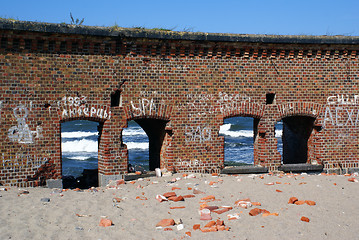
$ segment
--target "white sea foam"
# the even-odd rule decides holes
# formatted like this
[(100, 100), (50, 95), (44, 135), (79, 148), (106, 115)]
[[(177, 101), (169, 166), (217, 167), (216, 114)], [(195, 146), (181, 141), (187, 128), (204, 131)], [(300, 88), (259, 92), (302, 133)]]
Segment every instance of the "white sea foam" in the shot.
[[(244, 130), (234, 131), (230, 130), (231, 126), (231, 124), (225, 124), (220, 127), (219, 135), (220, 134), (225, 135), (233, 137), (253, 137), (253, 130)], [(275, 137), (278, 138), (282, 137), (282, 130), (275, 130)]]
[(62, 132), (61, 135), (62, 138), (80, 138), (92, 136), (97, 136), (98, 134), (98, 132), (85, 132), (79, 131), (75, 131), (73, 132)]
[(282, 130), (276, 130), (275, 133), (275, 137), (277, 138), (281, 138), (282, 136)]
[(98, 152), (98, 142), (96, 141), (89, 140), (85, 139), (81, 139), (81, 140), (70, 141), (62, 142), (62, 152)]
[(147, 142), (125, 142), (126, 146), (127, 144), (127, 149), (142, 149), (144, 150), (149, 148), (149, 143)]
[(126, 128), (124, 129), (123, 130), (122, 135), (125, 136), (141, 135), (145, 135), (146, 137), (146, 134), (142, 128), (129, 128), (131, 129)]
[(75, 157), (69, 157), (72, 159), (82, 161), (88, 160), (90, 158), (87, 156), (77, 156)]
[(231, 124), (225, 124), (220, 127), (219, 135), (220, 134), (221, 134), (233, 137), (253, 137), (253, 130), (246, 130), (232, 131), (230, 130), (231, 126)]

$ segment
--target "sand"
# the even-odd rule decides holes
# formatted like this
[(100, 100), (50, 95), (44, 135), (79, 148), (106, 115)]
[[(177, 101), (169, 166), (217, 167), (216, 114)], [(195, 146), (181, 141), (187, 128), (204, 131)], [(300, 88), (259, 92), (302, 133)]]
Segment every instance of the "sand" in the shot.
[[(246, 175), (230, 176), (226, 175), (214, 176), (210, 174), (189, 174), (186, 178), (182, 173), (171, 176), (146, 178), (118, 185), (113, 183), (111, 187), (105, 187), (80, 191), (51, 189), (41, 187), (21, 189), (14, 187), (8, 188), (0, 187), (0, 239), (164, 239), (354, 239), (358, 239), (359, 229), (358, 213), (359, 207), (359, 183), (347, 181), (354, 176), (312, 175), (303, 174), (299, 175)], [(192, 229), (195, 224), (200, 224), (202, 231), (209, 220), (200, 220), (200, 206), (205, 207), (203, 197), (214, 196), (206, 204), (210, 206), (229, 206), (234, 208), (221, 214), (211, 213), (213, 220), (222, 219), (227, 230), (212, 232), (204, 232)], [(156, 195), (174, 191), (177, 196), (195, 195), (191, 198), (186, 198), (182, 201), (157, 201)], [(236, 205), (235, 201), (247, 198), (252, 202), (259, 202), (262, 206), (253, 206), (246, 209)], [(155, 227), (161, 219), (173, 219), (177, 224), (168, 228)], [(299, 205), (287, 203), (291, 197), (296, 197), (300, 201), (310, 200), (316, 202), (314, 206), (306, 204)], [(262, 214), (250, 217), (249, 212), (255, 208), (265, 209), (274, 215)], [(114, 225), (107, 227), (99, 226), (101, 218), (110, 219)], [(227, 214), (239, 214), (239, 219), (229, 220)], [(309, 222), (301, 221), (302, 216), (309, 218)], [(194, 188), (204, 193), (193, 194)], [(182, 207), (174, 210), (170, 207)]]

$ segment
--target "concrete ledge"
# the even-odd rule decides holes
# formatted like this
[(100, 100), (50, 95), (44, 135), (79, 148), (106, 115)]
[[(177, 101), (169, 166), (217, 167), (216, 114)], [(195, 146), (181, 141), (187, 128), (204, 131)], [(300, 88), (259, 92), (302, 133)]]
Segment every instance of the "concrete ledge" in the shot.
[(124, 179), (125, 181), (129, 181), (136, 180), (140, 178), (152, 177), (156, 176), (156, 173), (153, 171), (149, 172), (148, 172), (141, 174), (128, 174), (124, 175)]
[(98, 175), (99, 179), (99, 187), (103, 187), (107, 185), (108, 184), (110, 180), (118, 180), (123, 179), (123, 175), (119, 174), (121, 175), (104, 175), (99, 173)]
[(256, 166), (229, 166), (222, 169), (221, 173), (224, 174), (249, 174), (264, 173), (268, 173), (268, 168), (264, 167)]
[(49, 188), (54, 188), (63, 189), (63, 184), (62, 179), (48, 179), (46, 182), (46, 186)]
[(323, 171), (323, 165), (302, 164), (284, 164), (286, 165), (281, 165), (278, 169), (279, 171), (288, 172), (308, 172), (312, 171), (321, 172)]
[(359, 37), (355, 36), (345, 36), (341, 35), (333, 36), (287, 35), (244, 34), (215, 33), (195, 32), (187, 32), (171, 31), (155, 29), (143, 29), (114, 27), (104, 27), (77, 25), (39, 22), (23, 21), (0, 19), (0, 29), (7, 30), (27, 31), (49, 33), (74, 34), (95, 36), (118, 37), (159, 39), (170, 40), (206, 41), (221, 42), (240, 42), (263, 43), (292, 44), (342, 44), (355, 45), (359, 44)]

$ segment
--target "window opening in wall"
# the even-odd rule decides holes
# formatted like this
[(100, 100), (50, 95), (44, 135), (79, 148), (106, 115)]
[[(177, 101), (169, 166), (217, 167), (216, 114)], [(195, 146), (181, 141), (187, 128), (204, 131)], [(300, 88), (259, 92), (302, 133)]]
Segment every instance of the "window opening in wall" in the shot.
[(64, 188), (86, 188), (98, 186), (98, 149), (101, 124), (97, 122), (82, 120), (75, 120), (61, 123), (61, 138), (62, 160), (62, 175)]
[(224, 136), (225, 140), (224, 147), (224, 161), (225, 165), (230, 166), (237, 166), (253, 164), (254, 160), (253, 148), (255, 137), (257, 131), (258, 119), (253, 118), (249, 117), (233, 117), (224, 120), (224, 124), (221, 126), (219, 134)]
[(274, 104), (275, 98), (275, 93), (267, 93), (266, 96), (266, 102), (267, 106), (269, 104)]
[(283, 123), (284, 122), (280, 121), (275, 124), (275, 136), (277, 140), (277, 149), (281, 156), (283, 156), (283, 143), (282, 139), (283, 129)]
[(115, 92), (111, 94), (111, 107), (118, 107), (120, 104), (120, 96), (121, 92), (120, 90), (116, 90)]
[(308, 140), (312, 132), (315, 119), (311, 117), (303, 116), (293, 116), (287, 117), (282, 119), (283, 125), (283, 133), (282, 137), (283, 145), (283, 149), (282, 160), (283, 164), (300, 164), (307, 163), (308, 157)]
[(155, 119), (136, 119), (128, 122), (128, 127), (122, 131), (123, 141), (127, 146), (128, 152), (129, 154), (128, 158), (129, 172), (141, 171), (142, 172), (149, 171), (153, 171), (157, 168), (160, 168), (160, 156), (164, 138), (165, 136), (165, 127), (168, 121)]

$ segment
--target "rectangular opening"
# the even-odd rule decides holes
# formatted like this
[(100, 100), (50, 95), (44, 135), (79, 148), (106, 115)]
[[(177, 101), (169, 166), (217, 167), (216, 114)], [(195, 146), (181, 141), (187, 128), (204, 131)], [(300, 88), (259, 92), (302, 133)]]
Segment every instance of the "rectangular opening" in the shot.
[(269, 104), (273, 104), (275, 99), (275, 93), (267, 93), (266, 96), (266, 104), (268, 105)]

